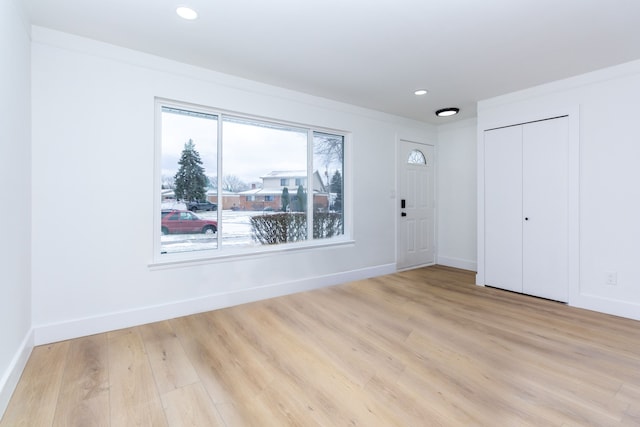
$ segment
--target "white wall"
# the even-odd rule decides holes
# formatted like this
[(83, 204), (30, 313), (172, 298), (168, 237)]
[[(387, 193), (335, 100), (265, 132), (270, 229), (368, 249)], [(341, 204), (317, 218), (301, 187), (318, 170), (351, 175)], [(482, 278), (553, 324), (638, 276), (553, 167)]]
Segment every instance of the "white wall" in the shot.
[[(407, 134), (435, 142), (436, 134), (432, 126), (252, 82), (34, 26), (32, 30), (33, 152), (33, 319), (37, 344), (161, 319), (373, 275), (395, 271), (394, 202), (390, 196), (395, 188), (394, 158), (396, 134)], [(353, 166), (346, 171), (353, 175), (354, 227), (353, 245), (160, 269), (149, 268), (152, 257), (154, 182), (154, 100), (156, 96), (273, 118), (351, 131)], [(111, 206), (129, 207), (120, 211)]]
[[(625, 64), (478, 103), (478, 131), (512, 123), (520, 123), (573, 110), (579, 111), (579, 151), (575, 160), (579, 168), (578, 242), (569, 257), (577, 260), (578, 279), (571, 286), (569, 304), (577, 306), (640, 320), (640, 270), (638, 266), (640, 258), (640, 169), (637, 164), (640, 156), (640, 61)], [(605, 272), (617, 272), (617, 285), (611, 286), (605, 284)], [(481, 266), (479, 266), (479, 281), (481, 282)]]
[(30, 200), (30, 50), (29, 29), (21, 1), (0, 1), (0, 101), (0, 180), (3, 190), (2, 235), (0, 249), (0, 417), (5, 408), (32, 347), (31, 319), (30, 256), (31, 205)]
[(475, 118), (438, 126), (437, 184), (438, 251), (437, 262), (439, 264), (475, 271), (477, 267), (477, 215), (476, 210), (477, 188), (477, 168), (476, 147), (477, 123)]

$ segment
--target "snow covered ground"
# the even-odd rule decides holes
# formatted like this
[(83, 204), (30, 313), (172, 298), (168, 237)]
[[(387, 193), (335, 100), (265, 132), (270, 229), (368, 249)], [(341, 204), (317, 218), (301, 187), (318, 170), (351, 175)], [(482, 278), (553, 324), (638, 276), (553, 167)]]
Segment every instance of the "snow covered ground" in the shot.
[[(218, 222), (218, 229), (221, 234), (223, 247), (250, 247), (259, 245), (252, 240), (250, 220), (251, 216), (260, 215), (265, 214), (261, 211), (240, 211), (222, 210), (222, 220)], [(161, 251), (168, 253), (203, 250), (216, 249), (218, 242), (218, 238), (217, 234), (212, 236), (201, 234), (175, 234), (169, 235), (161, 236)], [(218, 221), (218, 211), (204, 211), (194, 213), (199, 217), (203, 219), (210, 219)], [(162, 208), (176, 208), (172, 206), (167, 207)]]

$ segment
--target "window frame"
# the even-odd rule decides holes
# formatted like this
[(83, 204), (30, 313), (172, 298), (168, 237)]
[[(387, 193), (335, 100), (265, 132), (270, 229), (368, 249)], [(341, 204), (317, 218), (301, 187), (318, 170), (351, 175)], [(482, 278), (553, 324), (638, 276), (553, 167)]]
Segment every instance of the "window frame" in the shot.
[[(332, 246), (353, 244), (353, 208), (351, 188), (352, 184), (351, 172), (351, 132), (347, 131), (271, 118), (258, 117), (253, 115), (164, 98), (156, 97), (154, 101), (154, 143), (153, 234), (152, 255), (149, 268), (163, 268), (185, 264), (193, 264), (208, 263), (227, 260), (231, 258), (244, 258), (259, 257), (274, 253), (295, 251)], [(216, 232), (217, 245), (215, 249), (169, 253), (161, 253), (161, 199), (159, 192), (162, 185), (161, 169), (162, 155), (162, 110), (163, 106), (217, 116), (217, 176), (223, 176), (224, 171), (223, 154), (223, 135), (222, 130), (225, 117), (271, 124), (278, 126), (307, 129), (307, 183), (313, 183), (314, 133), (322, 133), (343, 136), (342, 184), (343, 188), (342, 198), (343, 234), (332, 238), (313, 239), (313, 215), (307, 215), (308, 239), (304, 241), (274, 245), (269, 245), (235, 248), (222, 246), (222, 231)], [(217, 194), (218, 205), (223, 207), (223, 189), (218, 185)], [(313, 190), (310, 190), (312, 196), (307, 198), (307, 212), (313, 212)], [(222, 220), (222, 207), (217, 212), (217, 222), (224, 228)]]

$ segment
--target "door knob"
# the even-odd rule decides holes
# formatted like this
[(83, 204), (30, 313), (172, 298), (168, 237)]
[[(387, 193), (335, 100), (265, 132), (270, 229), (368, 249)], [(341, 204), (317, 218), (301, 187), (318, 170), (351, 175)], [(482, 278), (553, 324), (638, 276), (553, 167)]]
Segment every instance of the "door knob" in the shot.
[(402, 212), (401, 215), (402, 217), (406, 217), (408, 215), (404, 212)]
[(527, 221), (530, 219), (527, 217), (524, 218), (526, 222)]

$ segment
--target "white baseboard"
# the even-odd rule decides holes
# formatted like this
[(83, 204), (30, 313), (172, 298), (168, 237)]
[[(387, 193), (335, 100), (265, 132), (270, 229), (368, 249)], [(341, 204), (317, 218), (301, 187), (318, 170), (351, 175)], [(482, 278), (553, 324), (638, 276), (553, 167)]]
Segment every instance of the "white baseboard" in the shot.
[(570, 298), (569, 305), (575, 307), (617, 316), (636, 320), (640, 320), (640, 304), (594, 295), (586, 293), (582, 293), (576, 298)]
[(1, 419), (6, 409), (18, 382), (25, 367), (34, 345), (34, 333), (32, 328), (26, 335), (16, 352), (10, 364), (0, 378), (0, 419)]
[(394, 273), (396, 269), (395, 264), (386, 264), (362, 269), (282, 283), (205, 296), (197, 298), (172, 302), (160, 305), (142, 307), (138, 309), (89, 317), (68, 320), (56, 323), (34, 326), (35, 345), (40, 345), (144, 324), (232, 306), (279, 296), (345, 283), (352, 281)]
[(477, 271), (477, 262), (475, 261), (443, 256), (437, 256), (437, 264), (446, 266), (468, 270), (473, 271)]

